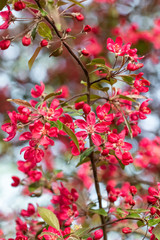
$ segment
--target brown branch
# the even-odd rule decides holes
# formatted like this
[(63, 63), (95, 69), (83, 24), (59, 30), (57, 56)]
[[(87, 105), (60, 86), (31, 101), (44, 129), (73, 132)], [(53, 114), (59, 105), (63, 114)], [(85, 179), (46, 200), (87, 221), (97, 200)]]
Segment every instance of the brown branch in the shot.
[[(44, 19), (51, 25), (58, 37), (61, 41), (65, 47), (71, 55), (76, 61), (81, 68), (84, 73), (85, 77), (86, 75), (87, 85), (87, 102), (90, 106), (90, 84), (91, 86), (89, 74), (86, 68), (79, 58), (77, 56), (72, 50), (68, 44), (68, 43), (65, 42), (57, 28), (54, 22), (54, 20), (47, 16), (44, 16)], [(102, 208), (102, 197), (100, 191), (99, 183), (98, 180), (97, 169), (94, 161), (93, 156), (91, 158), (91, 163), (93, 171), (94, 180), (95, 182), (95, 186), (98, 198), (99, 204), (99, 208)], [(107, 240), (107, 236), (105, 224), (105, 220), (104, 216), (100, 215), (101, 221), (103, 226), (102, 226), (104, 238), (104, 240)], [(35, 0), (35, 1), (40, 9), (42, 9), (41, 4), (40, 6), (39, 0)], [(90, 137), (90, 147), (92, 144), (91, 138)]]

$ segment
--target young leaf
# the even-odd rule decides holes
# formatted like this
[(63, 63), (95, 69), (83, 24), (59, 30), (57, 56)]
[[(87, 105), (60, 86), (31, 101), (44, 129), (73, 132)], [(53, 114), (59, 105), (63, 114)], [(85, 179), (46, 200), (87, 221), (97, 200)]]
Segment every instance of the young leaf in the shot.
[(74, 3), (74, 4), (79, 6), (83, 8), (85, 7), (79, 2), (75, 0), (70, 0), (68, 1)]
[(46, 38), (50, 40), (52, 39), (52, 33), (50, 27), (44, 22), (40, 22), (38, 25), (37, 30), (38, 34), (44, 38)]
[(118, 97), (129, 101), (136, 102), (136, 100), (134, 100), (134, 99), (127, 96), (122, 95), (118, 95)]
[(62, 89), (61, 91), (51, 93), (45, 96), (44, 101), (45, 101), (50, 98), (56, 96), (60, 95), (62, 93)]
[(160, 240), (160, 224), (158, 224), (152, 231), (152, 232), (158, 240)]
[(57, 125), (59, 130), (62, 130), (63, 129), (63, 125), (61, 121), (57, 120)]
[(68, 135), (72, 140), (75, 144), (79, 151), (80, 151), (79, 147), (79, 143), (76, 136), (73, 131), (64, 124), (62, 122), (63, 127), (63, 131), (68, 134)]
[[(43, 232), (39, 235), (39, 237), (42, 237), (42, 236), (47, 235), (47, 236), (54, 236), (54, 238), (53, 239), (56, 239), (59, 238), (59, 239), (63, 239), (60, 236), (52, 232)], [(57, 237), (55, 238), (55, 237)]]
[(37, 48), (34, 53), (33, 55), (28, 62), (29, 69), (31, 70), (32, 67), (35, 61), (35, 60), (37, 57), (42, 47), (37, 47)]
[(84, 227), (81, 228), (74, 232), (74, 236), (75, 235), (79, 237), (82, 237), (89, 232), (90, 228), (82, 228)]
[(96, 58), (92, 60), (88, 65), (97, 65), (98, 64), (105, 65), (105, 60), (100, 58)]
[(93, 151), (95, 147), (96, 146), (93, 146), (89, 148), (84, 151), (80, 156), (80, 161), (81, 163), (84, 159), (85, 158), (90, 155)]
[(50, 210), (42, 207), (38, 207), (38, 212), (43, 220), (50, 226), (51, 226), (56, 229), (59, 230), (60, 230), (60, 227), (59, 222), (55, 214)]
[(106, 211), (102, 208), (98, 209), (89, 209), (89, 211), (103, 216), (107, 216), (108, 215)]
[(6, 4), (7, 4), (7, 0), (0, 0), (0, 9), (1, 11)]
[(134, 84), (133, 83), (133, 77), (126, 75), (120, 75), (120, 76), (124, 82), (130, 85)]
[(75, 166), (77, 167), (83, 164), (84, 163), (89, 162), (91, 160), (89, 159), (91, 158), (87, 157), (82, 160), (84, 161), (79, 161), (79, 163)]
[(155, 218), (157, 219), (152, 219), (148, 220), (148, 226), (152, 226), (157, 224), (160, 223), (160, 218)]
[(16, 103), (16, 104), (21, 106), (28, 107), (32, 108), (32, 107), (29, 102), (25, 101), (26, 100), (16, 99), (7, 99), (7, 101), (10, 101)]
[(61, 55), (63, 51), (63, 49), (62, 44), (61, 46), (52, 52), (49, 56), (49, 57), (53, 56), (56, 57)]

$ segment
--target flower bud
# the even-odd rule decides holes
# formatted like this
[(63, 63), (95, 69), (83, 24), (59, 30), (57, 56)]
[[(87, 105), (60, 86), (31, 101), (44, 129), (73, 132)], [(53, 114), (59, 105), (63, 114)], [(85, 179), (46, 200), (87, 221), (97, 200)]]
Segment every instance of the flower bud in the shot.
[(109, 154), (109, 150), (108, 149), (104, 149), (101, 154), (103, 156), (105, 156)]
[(133, 162), (133, 160), (132, 156), (130, 152), (124, 152), (122, 155), (122, 162), (124, 165), (128, 165)]
[(16, 176), (12, 176), (13, 181), (15, 181), (10, 185), (13, 187), (17, 187), (19, 185), (20, 181), (20, 179)]
[(137, 190), (135, 186), (130, 186), (130, 191), (132, 195), (135, 195), (137, 192)]
[(87, 104), (84, 104), (83, 106), (83, 110), (85, 114), (87, 114), (91, 111), (91, 107)]
[(14, 5), (14, 10), (16, 11), (20, 11), (26, 7), (26, 4), (24, 2), (18, 1), (19, 2), (15, 2)]
[(45, 39), (43, 39), (40, 43), (41, 47), (44, 47), (48, 45), (48, 41)]
[(80, 101), (82, 102), (75, 103), (75, 109), (78, 110), (83, 108), (84, 102), (85, 101)]
[(0, 42), (0, 46), (1, 50), (5, 50), (9, 47), (11, 42), (9, 41), (11, 40), (3, 40), (1, 41)]
[(90, 32), (92, 29), (90, 25), (86, 25), (83, 30), (83, 32)]
[(126, 234), (133, 232), (132, 231), (132, 229), (128, 227), (124, 227), (122, 230), (123, 233)]
[(96, 230), (93, 234), (94, 234), (94, 239), (97, 240), (103, 237), (103, 233), (102, 229), (98, 229), (100, 230)]
[(66, 30), (66, 34), (67, 33), (71, 32), (71, 28), (67, 28)]
[(22, 39), (22, 44), (25, 46), (29, 46), (31, 43), (31, 38), (29, 37), (24, 36)]
[(151, 215), (154, 215), (156, 213), (157, 209), (153, 207), (151, 207), (150, 211)]
[(81, 51), (82, 55), (87, 56), (89, 56), (89, 52), (85, 49), (84, 49)]
[(84, 17), (80, 12), (77, 16), (76, 14), (76, 19), (79, 21), (83, 21), (84, 19)]

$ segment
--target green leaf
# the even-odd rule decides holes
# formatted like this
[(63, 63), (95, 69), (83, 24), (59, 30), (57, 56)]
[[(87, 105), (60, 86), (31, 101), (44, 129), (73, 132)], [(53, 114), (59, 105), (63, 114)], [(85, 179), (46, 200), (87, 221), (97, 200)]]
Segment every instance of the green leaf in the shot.
[(130, 76), (126, 75), (120, 75), (120, 76), (124, 82), (130, 85), (134, 84), (133, 83), (133, 80), (134, 78)]
[(83, 164), (84, 163), (89, 162), (91, 160), (89, 159), (91, 158), (87, 157), (83, 159), (84, 160), (80, 162), (79, 160), (79, 163), (75, 166), (77, 167)]
[(84, 151), (80, 156), (80, 162), (82, 162), (84, 158), (90, 155), (93, 151), (95, 147), (96, 146), (93, 146), (89, 148)]
[(61, 44), (61, 46), (52, 52), (49, 56), (49, 57), (53, 56), (56, 57), (61, 55), (63, 51), (63, 46)]
[(55, 239), (59, 238), (57, 239), (62, 239), (60, 236), (52, 232), (43, 232), (38, 236), (41, 237), (45, 235), (52, 236), (56, 236), (57, 238)]
[(42, 103), (43, 102), (38, 102), (35, 106), (36, 109), (38, 109), (38, 108)]
[(103, 216), (107, 216), (108, 215), (106, 211), (102, 208), (98, 209), (89, 209), (89, 211)]
[(136, 102), (136, 100), (127, 96), (122, 95), (118, 95), (118, 97), (129, 101)]
[(124, 170), (125, 169), (125, 165), (123, 165), (121, 161), (116, 155), (114, 150), (113, 149), (109, 149), (109, 152), (110, 154), (115, 156), (119, 163), (121, 168)]
[(60, 227), (59, 222), (55, 214), (50, 210), (42, 207), (38, 207), (38, 212), (43, 220), (50, 226), (51, 226), (56, 229), (59, 230), (60, 230)]
[(73, 131), (64, 124), (62, 122), (63, 127), (63, 131), (68, 134), (68, 135), (72, 140), (75, 144), (79, 151), (80, 151), (79, 147), (79, 143), (76, 136)]
[(123, 112), (123, 111), (119, 106), (115, 105), (116, 108), (122, 113), (124, 121), (126, 125), (129, 132), (131, 138), (133, 138), (131, 127)]
[(32, 30), (31, 35), (31, 36), (34, 41), (37, 33), (37, 27), (36, 27)]
[(87, 158), (93, 151), (95, 147), (96, 146), (93, 146), (89, 148), (84, 151), (80, 156), (80, 160), (78, 164), (75, 166), (77, 167), (86, 162), (90, 161), (90, 158)]
[(85, 7), (79, 2), (75, 0), (67, 0), (70, 2), (74, 3), (74, 4), (79, 6), (83, 8)]
[(81, 228), (74, 232), (74, 236), (75, 235), (79, 237), (82, 237), (89, 232), (90, 228), (82, 228), (84, 227)]
[(44, 101), (45, 101), (50, 98), (56, 96), (60, 95), (62, 93), (62, 89), (61, 91), (51, 93), (45, 96)]
[(160, 223), (160, 218), (155, 218), (157, 219), (152, 219), (148, 220), (148, 226), (152, 226), (157, 224)]
[(57, 125), (59, 130), (62, 130), (63, 129), (63, 125), (61, 121), (59, 120), (57, 120)]
[(5, 6), (7, 4), (7, 0), (0, 0), (0, 10), (2, 10)]
[(50, 27), (44, 22), (40, 22), (38, 25), (37, 30), (38, 34), (44, 38), (51, 40), (52, 40), (52, 33)]
[(33, 4), (30, 2), (23, 1), (26, 5), (28, 8), (37, 9), (38, 11), (38, 6), (35, 4)]
[(137, 221), (138, 228), (139, 227), (145, 226), (145, 223), (144, 222), (139, 220), (140, 221)]
[(87, 64), (90, 65), (97, 65), (98, 64), (105, 65), (105, 60), (100, 58), (96, 58), (94, 59), (89, 63)]
[(28, 186), (28, 188), (30, 192), (34, 192), (35, 190), (41, 186), (39, 182), (35, 182), (31, 184)]
[(127, 216), (127, 217), (132, 218), (140, 218), (139, 214), (137, 213), (132, 213), (128, 215)]
[(152, 232), (158, 240), (160, 240), (160, 224), (158, 224), (152, 231)]
[(29, 69), (31, 70), (32, 67), (39, 53), (42, 48), (43, 47), (37, 47), (37, 48), (34, 53), (33, 55), (28, 62)]

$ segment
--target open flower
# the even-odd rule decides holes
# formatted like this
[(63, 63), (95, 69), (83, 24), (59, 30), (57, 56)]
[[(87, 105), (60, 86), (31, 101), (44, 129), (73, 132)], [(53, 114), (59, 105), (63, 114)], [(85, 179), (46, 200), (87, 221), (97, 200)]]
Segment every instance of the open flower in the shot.
[(8, 28), (10, 23), (13, 16), (11, 11), (10, 10), (10, 6), (7, 5), (8, 10), (6, 11), (4, 11), (0, 12), (0, 15), (4, 21), (4, 22), (1, 26), (0, 24), (0, 29), (7, 29)]

